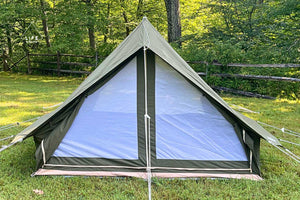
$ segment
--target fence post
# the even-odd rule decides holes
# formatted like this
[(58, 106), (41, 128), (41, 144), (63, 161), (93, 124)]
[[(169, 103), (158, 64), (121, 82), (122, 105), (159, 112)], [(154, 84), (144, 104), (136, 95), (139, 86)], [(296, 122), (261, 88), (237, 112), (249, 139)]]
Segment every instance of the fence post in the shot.
[(209, 64), (210, 63), (206, 62), (206, 73), (205, 71), (206, 74), (205, 79), (206, 77), (206, 82), (209, 75)]
[(98, 65), (98, 52), (96, 50), (95, 57), (95, 67), (99, 66)]
[(28, 50), (26, 52), (27, 61), (27, 65), (28, 69), (26, 70), (28, 70), (28, 74), (31, 74), (32, 72), (30, 58), (30, 54)]
[(57, 51), (57, 75), (60, 76), (61, 64), (60, 57), (60, 53), (61, 52)]

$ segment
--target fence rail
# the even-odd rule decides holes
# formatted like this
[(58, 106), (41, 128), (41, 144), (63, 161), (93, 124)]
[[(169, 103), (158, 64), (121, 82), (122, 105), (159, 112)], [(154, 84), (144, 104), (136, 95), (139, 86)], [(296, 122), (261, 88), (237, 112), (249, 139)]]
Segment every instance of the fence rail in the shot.
[[(87, 55), (80, 55), (68, 54), (60, 53), (58, 50), (56, 54), (45, 54), (31, 53), (27, 52), (24, 56), (8, 67), (8, 60), (6, 55), (0, 55), (3, 62), (3, 70), (10, 70), (15, 67), (23, 60), (26, 58), (27, 64), (27, 70), (30, 75), (34, 69), (35, 70), (52, 72), (56, 72), (59, 77), (61, 73), (80, 74), (88, 74), (92, 73), (88, 71), (84, 71), (61, 69), (61, 65), (80, 66), (84, 66), (88, 67), (93, 66), (97, 67), (99, 58), (103, 59), (103, 57), (99, 57), (96, 52), (95, 56)], [(206, 72), (197, 72), (199, 76), (212, 76), (232, 78), (253, 79), (264, 80), (277, 81), (300, 82), (300, 78), (272, 76), (256, 75), (233, 74), (223, 73), (209, 73), (209, 66), (216, 66), (239, 67), (266, 68), (300, 68), (300, 64), (289, 63), (285, 64), (255, 64), (233, 63), (223, 64), (216, 62), (210, 63), (206, 61), (187, 61), (187, 63), (192, 64), (202, 64), (206, 65)], [(241, 91), (230, 88), (212, 86), (215, 90), (228, 92), (242, 95), (247, 96), (257, 97), (270, 99), (275, 98), (266, 95), (256, 94), (251, 92)], [(62, 57), (75, 57), (84, 58), (95, 59), (95, 63), (71, 62), (67, 62), (61, 61)], [(31, 65), (32, 63), (49, 64), (58, 66), (55, 69), (51, 68), (46, 68), (32, 67)], [(45, 61), (31, 60), (31, 57), (53, 57), (56, 61)]]
[[(67, 54), (58, 54), (61, 56), (76, 57), (90, 58), (94, 58), (96, 56), (82, 55)], [(47, 56), (51, 57), (53, 56), (57, 56), (57, 54), (37, 54), (29, 53), (29, 56)]]
[(66, 73), (81, 74), (89, 74), (92, 72), (86, 71), (81, 71), (69, 70), (59, 69), (61, 70), (56, 69), (42, 68), (30, 68), (34, 70), (44, 71), (57, 72)]
[(17, 64), (21, 62), (24, 58), (26, 58), (27, 55), (26, 54), (16, 62), (12, 64), (9, 68), (9, 70), (10, 70), (16, 66), (17, 66)]
[[(60, 64), (65, 65), (69, 65), (84, 66), (95, 66), (94, 64), (86, 63), (70, 62), (60, 62)], [(57, 64), (57, 62), (53, 62), (41, 61), (31, 61), (35, 63), (48, 64)], [(31, 69), (33, 69), (32, 67)]]
[[(290, 63), (286, 64), (250, 64), (234, 63), (230, 63), (226, 65), (214, 62), (213, 63), (209, 63), (205, 61), (186, 61), (190, 64), (205, 64), (206, 66), (205, 72), (197, 72), (199, 76), (203, 76), (207, 77), (211, 76), (224, 77), (231, 78), (252, 79), (262, 80), (275, 81), (299, 82), (300, 82), (300, 78), (288, 77), (271, 76), (259, 75), (251, 75), (239, 74), (217, 73), (209, 73), (209, 66), (218, 66), (239, 67), (251, 67), (268, 68), (266, 67), (273, 68), (300, 68), (300, 64), (294, 64)], [(222, 91), (245, 96), (262, 98), (269, 99), (276, 99), (273, 97), (245, 91), (237, 90), (235, 89), (222, 87), (212, 86), (213, 89), (218, 91)]]
[[(259, 79), (266, 80), (283, 81), (296, 82), (300, 82), (300, 79), (296, 78), (288, 77), (284, 77), (270, 76), (256, 75), (252, 75), (234, 74), (209, 74), (210, 76), (227, 77), (231, 78), (234, 77), (248, 79)], [(198, 75), (202, 76), (206, 76), (208, 74), (203, 72), (198, 72)]]
[(187, 63), (192, 64), (203, 64), (216, 66), (220, 66), (237, 67), (251, 67), (268, 68), (300, 68), (300, 64), (295, 64), (291, 63), (285, 64), (249, 64), (235, 63), (223, 64), (214, 62), (210, 63), (205, 61), (187, 61)]
[[(56, 54), (36, 54), (27, 52), (26, 56), (27, 58), (27, 69), (28, 73), (31, 74), (33, 69), (34, 70), (47, 71), (57, 72), (58, 77), (59, 76), (63, 73), (82, 74), (89, 74), (90, 72), (85, 71), (81, 71), (71, 70), (61, 69), (61, 66), (64, 65), (80, 66), (95, 67), (98, 65), (98, 55), (96, 52), (95, 56), (85, 55), (64, 54), (58, 51), (57, 52)], [(94, 58), (95, 60), (95, 64), (90, 63), (76, 62), (65, 62), (61, 61), (62, 57), (71, 57), (90, 58)], [(31, 63), (50, 64), (55, 65), (58, 67), (56, 69), (44, 68), (31, 67)], [(55, 61), (36, 61), (38, 60), (31, 61), (30, 57), (56, 57)]]
[(251, 92), (237, 90), (235, 89), (223, 87), (215, 86), (211, 86), (214, 90), (228, 92), (234, 94), (241, 95), (249, 97), (253, 97), (267, 99), (276, 99), (276, 98), (271, 96), (259, 94)]

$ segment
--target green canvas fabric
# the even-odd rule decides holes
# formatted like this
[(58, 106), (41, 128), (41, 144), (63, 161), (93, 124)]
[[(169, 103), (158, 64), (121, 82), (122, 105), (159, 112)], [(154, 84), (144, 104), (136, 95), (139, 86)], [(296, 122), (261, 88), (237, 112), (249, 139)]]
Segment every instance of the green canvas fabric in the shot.
[[(281, 145), (277, 138), (272, 135), (253, 120), (246, 117), (230, 108), (226, 102), (205, 83), (198, 75), (173, 49), (155, 29), (145, 17), (142, 22), (137, 27), (88, 77), (82, 83), (67, 99), (65, 102), (54, 111), (48, 114), (43, 116), (16, 136), (12, 142), (12, 143), (19, 142), (31, 136), (35, 136), (38, 143), (57, 128), (54, 128), (63, 121), (66, 116), (70, 116), (72, 112), (79, 104), (85, 93), (97, 84), (105, 80), (105, 76), (113, 71), (129, 58), (145, 47), (149, 49), (154, 53), (164, 60), (183, 76), (199, 88), (216, 107), (218, 107), (229, 116), (239, 123), (243, 129), (264, 139), (274, 145)], [(71, 118), (68, 123), (71, 123)]]
[[(35, 155), (36, 161), (36, 165), (37, 169), (43, 165), (44, 163), (43, 159), (48, 160), (53, 153), (56, 149), (68, 130), (71, 126), (81, 106), (84, 101), (85, 97), (83, 96), (73, 103), (73, 105), (69, 107), (70, 109), (67, 110), (64, 114), (60, 115), (59, 120), (60, 118), (59, 123), (55, 123), (54, 125), (50, 125), (51, 128), (44, 128), (44, 130), (41, 130), (34, 135), (35, 140), (37, 147)], [(43, 157), (43, 154), (41, 145), (38, 145), (43, 141), (44, 141), (43, 146), (46, 150), (45, 153), (45, 157)]]

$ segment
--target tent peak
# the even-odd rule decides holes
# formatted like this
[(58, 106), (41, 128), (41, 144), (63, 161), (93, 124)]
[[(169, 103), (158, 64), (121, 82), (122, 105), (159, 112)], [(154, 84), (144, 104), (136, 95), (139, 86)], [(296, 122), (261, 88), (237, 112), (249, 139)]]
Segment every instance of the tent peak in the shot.
[(149, 28), (147, 24), (150, 24), (152, 26), (150, 22), (149, 21), (146, 16), (144, 16), (140, 24), (142, 28), (143, 36), (143, 46), (145, 47), (149, 47), (150, 43), (150, 40), (148, 30)]

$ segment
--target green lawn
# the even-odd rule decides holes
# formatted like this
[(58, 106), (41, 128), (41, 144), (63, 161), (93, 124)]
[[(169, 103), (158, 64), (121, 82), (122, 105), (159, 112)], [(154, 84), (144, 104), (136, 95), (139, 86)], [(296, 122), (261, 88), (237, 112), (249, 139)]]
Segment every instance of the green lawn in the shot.
[[(141, 179), (131, 178), (120, 179), (116, 178), (81, 177), (62, 177), (58, 176), (40, 177), (30, 177), (35, 169), (35, 161), (34, 156), (35, 148), (33, 139), (31, 138), (0, 153), (0, 199), (127, 199), (147, 199), (147, 182)], [(261, 142), (261, 165), (263, 181), (220, 179), (178, 180), (154, 179), (152, 186), (152, 199), (300, 199), (300, 165), (264, 141)], [(63, 102), (68, 96), (81, 82), (83, 78), (32, 76), (0, 72), (0, 127), (19, 121), (23, 121), (31, 118), (40, 116), (53, 110), (42, 108)], [(243, 113), (249, 117), (279, 127), (283, 127), (300, 132), (300, 101), (254, 99), (227, 95), (222, 95), (227, 102), (247, 108), (260, 113)], [(32, 122), (28, 122), (18, 127), (0, 132), (0, 138), (16, 134)], [(300, 138), (287, 135), (272, 129), (268, 129), (277, 137), (294, 142), (300, 143)], [(289, 149), (300, 156), (300, 147), (282, 143)], [(32, 192), (37, 188), (45, 193), (41, 195)], [(0, 145), (6, 145), (10, 141), (0, 141)]]

